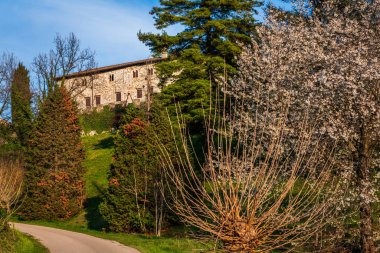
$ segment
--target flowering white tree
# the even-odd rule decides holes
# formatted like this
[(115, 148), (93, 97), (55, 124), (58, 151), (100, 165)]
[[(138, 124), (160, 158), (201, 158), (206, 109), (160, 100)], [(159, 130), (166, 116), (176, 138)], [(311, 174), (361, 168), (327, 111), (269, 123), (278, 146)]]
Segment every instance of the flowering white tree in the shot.
[[(376, 252), (372, 204), (377, 201), (375, 182), (379, 172), (380, 98), (380, 20), (379, 16), (380, 4), (378, 0), (370, 1), (362, 0), (354, 7), (359, 14), (354, 18), (344, 14), (350, 12), (349, 7), (341, 13), (332, 12), (328, 19), (323, 20), (309, 15), (305, 10), (299, 9), (300, 15), (289, 22), (277, 17), (275, 12), (269, 14), (268, 20), (259, 30), (259, 42), (255, 43), (255, 48), (245, 50), (241, 57), (240, 66), (241, 72), (240, 76), (233, 86), (235, 96), (250, 96), (252, 101), (265, 101), (265, 107), (270, 107), (273, 112), (284, 104), (290, 104), (288, 119), (294, 135), (297, 135), (297, 126), (301, 121), (305, 111), (309, 111), (309, 116), (318, 122), (316, 133), (324, 135), (326, 139), (338, 145), (337, 154), (340, 159), (339, 170), (347, 182), (352, 182), (354, 195), (360, 218), (360, 239), (362, 252)], [(326, 14), (334, 1), (325, 1)], [(259, 98), (257, 94), (266, 94), (265, 99)], [(261, 106), (253, 106), (252, 110), (259, 110)]]

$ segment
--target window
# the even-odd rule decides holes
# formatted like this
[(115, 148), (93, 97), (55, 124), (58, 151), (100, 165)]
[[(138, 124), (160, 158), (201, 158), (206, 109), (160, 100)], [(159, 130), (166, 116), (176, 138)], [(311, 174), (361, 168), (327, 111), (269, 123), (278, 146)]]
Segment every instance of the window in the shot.
[(141, 89), (137, 89), (137, 98), (142, 98), (142, 89), (140, 88)]
[(153, 94), (154, 90), (154, 87), (150, 86), (149, 89), (149, 93), (152, 94)]
[(148, 70), (148, 75), (153, 75), (153, 69), (151, 68), (149, 69)]
[(114, 81), (114, 74), (110, 74), (112, 75), (109, 75), (109, 80), (110, 82)]
[(121, 92), (116, 92), (116, 102), (120, 102), (121, 100)]
[(101, 103), (101, 97), (102, 96), (98, 95), (95, 97), (96, 101), (96, 105), (100, 105)]
[(91, 107), (91, 98), (89, 97), (85, 97), (85, 101), (86, 107)]
[(136, 70), (137, 71), (133, 71), (133, 78), (138, 78), (138, 71)]

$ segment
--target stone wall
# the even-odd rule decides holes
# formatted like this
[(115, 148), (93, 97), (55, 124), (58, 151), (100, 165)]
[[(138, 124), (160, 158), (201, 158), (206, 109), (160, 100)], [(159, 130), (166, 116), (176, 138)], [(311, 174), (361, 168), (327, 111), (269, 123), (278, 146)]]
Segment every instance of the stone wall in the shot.
[[(103, 71), (100, 73), (91, 74), (79, 77), (72, 77), (65, 80), (65, 85), (76, 101), (80, 110), (82, 111), (91, 110), (95, 108), (99, 109), (106, 105), (113, 106), (116, 104), (127, 104), (132, 103), (139, 104), (147, 100), (148, 92), (149, 90), (154, 93), (161, 92), (158, 86), (159, 80), (154, 69), (154, 63), (148, 63), (144, 64), (138, 64), (114, 70), (107, 71)], [(101, 104), (97, 104), (97, 96), (99, 99)], [(117, 94), (119, 99), (122, 101), (117, 101)], [(138, 75), (136, 78), (136, 72), (137, 71)]]

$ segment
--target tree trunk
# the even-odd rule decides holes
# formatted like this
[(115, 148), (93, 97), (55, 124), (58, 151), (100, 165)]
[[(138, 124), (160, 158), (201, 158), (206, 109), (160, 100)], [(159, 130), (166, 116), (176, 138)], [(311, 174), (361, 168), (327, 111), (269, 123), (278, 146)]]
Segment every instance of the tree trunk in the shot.
[(358, 148), (358, 154), (356, 166), (356, 171), (358, 183), (359, 198), (360, 204), (360, 237), (362, 252), (365, 253), (375, 253), (375, 248), (373, 236), (373, 230), (372, 215), (370, 195), (371, 188), (370, 177), (369, 161), (368, 152), (369, 154), (368, 139), (366, 135), (365, 127), (361, 127), (361, 139)]

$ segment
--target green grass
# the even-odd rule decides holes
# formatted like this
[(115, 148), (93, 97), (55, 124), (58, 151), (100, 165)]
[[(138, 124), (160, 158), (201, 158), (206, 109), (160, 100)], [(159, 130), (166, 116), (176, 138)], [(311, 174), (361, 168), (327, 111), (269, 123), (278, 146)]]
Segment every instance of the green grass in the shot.
[(86, 173), (85, 177), (86, 183), (86, 193), (88, 198), (98, 197), (107, 186), (107, 175), (112, 159), (114, 145), (113, 140), (113, 135), (109, 133), (104, 133), (99, 135), (91, 136), (87, 136), (82, 138), (83, 143), (86, 151), (86, 158), (84, 162), (84, 165), (86, 169)]
[(107, 174), (109, 170), (112, 159), (114, 145), (113, 142), (113, 135), (110, 133), (105, 133), (93, 136), (84, 136), (82, 139), (86, 153), (86, 158), (84, 162), (84, 166), (86, 169), (85, 179), (86, 185), (86, 192), (87, 198), (85, 204), (85, 211), (70, 220), (62, 222), (67, 225), (84, 228), (88, 228), (97, 230), (101, 230), (105, 226), (105, 222), (102, 218), (99, 212), (98, 207), (101, 201), (102, 191), (103, 193), (107, 186)]
[(24, 222), (22, 223), (32, 224), (51, 227), (63, 229), (82, 233), (90, 235), (97, 237), (116, 241), (128, 246), (132, 247), (137, 249), (143, 253), (189, 253), (206, 252), (210, 252), (207, 245), (197, 241), (188, 238), (184, 238), (183, 235), (172, 235), (169, 237), (164, 236), (160, 237), (145, 235), (137, 234), (115, 233), (108, 233), (71, 225), (66, 223), (58, 222), (36, 221), (31, 222)]
[(15, 245), (15, 249), (17, 253), (48, 253), (49, 251), (35, 239), (32, 237), (22, 233), (16, 231), (15, 233), (17, 234), (18, 240)]
[(0, 236), (0, 253), (48, 253), (49, 251), (34, 238), (15, 230), (12, 229), (2, 230)]

